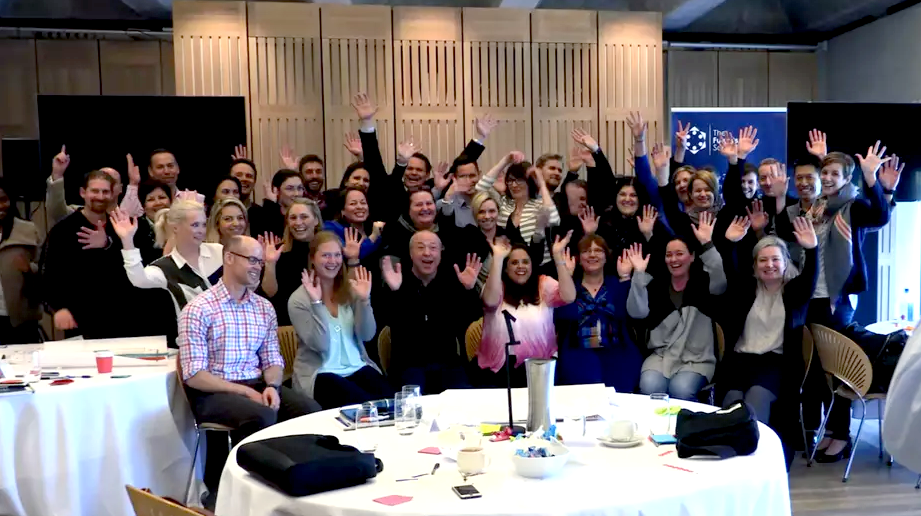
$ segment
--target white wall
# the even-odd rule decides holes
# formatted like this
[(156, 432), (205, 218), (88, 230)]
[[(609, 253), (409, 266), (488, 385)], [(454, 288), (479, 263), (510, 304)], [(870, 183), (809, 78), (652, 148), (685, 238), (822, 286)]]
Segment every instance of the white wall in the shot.
[[(824, 100), (848, 102), (889, 102), (898, 103), (921, 102), (921, 5), (917, 5), (854, 30), (827, 42), (827, 48), (819, 53), (819, 83), (820, 95)], [(917, 230), (921, 225), (921, 202), (897, 205), (889, 226), (880, 231), (877, 242), (879, 261), (877, 269), (878, 287), (877, 320), (896, 318), (899, 307), (899, 296), (904, 288), (909, 288), (914, 298), (917, 315), (921, 277), (921, 236)], [(914, 121), (900, 121), (906, 127), (912, 127)]]

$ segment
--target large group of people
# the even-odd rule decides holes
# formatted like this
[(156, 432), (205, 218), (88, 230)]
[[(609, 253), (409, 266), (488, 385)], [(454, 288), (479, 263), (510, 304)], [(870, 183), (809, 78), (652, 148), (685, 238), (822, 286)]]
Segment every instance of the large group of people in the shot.
[[(65, 204), (62, 179), (70, 161), (65, 148), (54, 158), (46, 202), (52, 227), (42, 248), (34, 225), (18, 217), (8, 186), (0, 182), (0, 339), (4, 344), (34, 340), (43, 302), (57, 329), (94, 338), (166, 333), (179, 349), (182, 373), (197, 418), (234, 427), (234, 441), (288, 416), (392, 396), (403, 384), (416, 384), (426, 395), (454, 388), (505, 386), (508, 364), (513, 386), (524, 386), (526, 359), (558, 357), (558, 384), (603, 383), (622, 392), (662, 393), (693, 401), (712, 383), (722, 404), (745, 399), (761, 421), (778, 430), (790, 460), (800, 434), (797, 407), (804, 400), (807, 427), (817, 428), (819, 408), (829, 395), (822, 373), (814, 368), (801, 397), (803, 328), (811, 322), (842, 328), (854, 314), (854, 296), (867, 287), (862, 235), (887, 223), (902, 166), (877, 143), (857, 158), (828, 150), (824, 133), (810, 132), (806, 157), (793, 163), (792, 196), (786, 166), (774, 158), (750, 165), (745, 160), (759, 143), (753, 126), (723, 137), (719, 150), (730, 166), (721, 184), (715, 172), (682, 164), (688, 127), (677, 127), (674, 157), (664, 144), (647, 145), (647, 123), (635, 112), (627, 120), (633, 139), (634, 170), (616, 175), (596, 139), (576, 128), (570, 157), (547, 153), (531, 161), (512, 148), (483, 174), (477, 161), (497, 123), (488, 116), (475, 121), (476, 135), (452, 162), (433, 164), (412, 141), (399, 144), (392, 173), (387, 173), (375, 130), (376, 107), (365, 94), (352, 101), (361, 129), (346, 138), (346, 147), (355, 157), (336, 188), (326, 189), (324, 162), (318, 155), (281, 151), (285, 168), (265, 178), (239, 145), (213, 192), (182, 191), (178, 156), (162, 148), (151, 153), (146, 180), (128, 155), (125, 187), (114, 168), (86, 172), (80, 191), (84, 206)], [(822, 461), (838, 460), (849, 451), (847, 400), (837, 400), (817, 457)], [(279, 326), (293, 325), (299, 342), (290, 383), (285, 382), (277, 332)], [(482, 324), (482, 339), (470, 350), (464, 338), (471, 324)], [(390, 356), (379, 356), (377, 339), (387, 326)], [(214, 491), (221, 464), (209, 465), (205, 482)], [(265, 184), (265, 200), (254, 201), (256, 182)], [(506, 352), (510, 328), (519, 343)], [(220, 442), (208, 454), (222, 455)], [(859, 170), (862, 187), (851, 183)]]

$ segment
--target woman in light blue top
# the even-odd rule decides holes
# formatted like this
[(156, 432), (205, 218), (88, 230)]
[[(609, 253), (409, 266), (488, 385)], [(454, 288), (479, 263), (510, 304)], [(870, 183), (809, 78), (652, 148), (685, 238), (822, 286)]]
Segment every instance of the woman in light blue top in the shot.
[(377, 328), (370, 303), (371, 275), (363, 266), (353, 270), (348, 280), (343, 262), (343, 247), (338, 237), (333, 233), (325, 231), (319, 233), (310, 243), (310, 269), (303, 272), (301, 285), (288, 300), (288, 312), (299, 339), (292, 386), (317, 400), (324, 409), (340, 407), (388, 397), (393, 391), (377, 366), (369, 359), (364, 342), (373, 338)]

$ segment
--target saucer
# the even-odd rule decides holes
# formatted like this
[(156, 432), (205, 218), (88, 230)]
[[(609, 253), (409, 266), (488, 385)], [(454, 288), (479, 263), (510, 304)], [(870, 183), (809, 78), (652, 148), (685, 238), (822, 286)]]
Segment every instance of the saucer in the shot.
[(628, 448), (636, 446), (643, 442), (643, 438), (641, 434), (636, 434), (632, 440), (622, 441), (618, 440), (614, 440), (610, 438), (606, 437), (597, 437), (597, 438), (601, 445), (612, 448)]

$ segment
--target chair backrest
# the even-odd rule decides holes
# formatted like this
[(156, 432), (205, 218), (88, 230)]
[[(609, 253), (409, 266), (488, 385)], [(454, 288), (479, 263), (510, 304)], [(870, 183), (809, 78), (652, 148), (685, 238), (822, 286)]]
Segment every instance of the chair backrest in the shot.
[(810, 369), (814, 353), (815, 344), (813, 335), (808, 327), (804, 325), (803, 332), (802, 350), (805, 368), (804, 371), (804, 376), (803, 385), (804, 385)]
[(483, 318), (481, 318), (470, 324), (465, 334), (465, 342), (466, 352), (468, 360), (473, 360), (476, 355), (482, 339), (483, 327)]
[(293, 369), (296, 357), (298, 342), (297, 336), (293, 326), (283, 326), (278, 328), (277, 332), (278, 336), (280, 352), (284, 359), (285, 364), (284, 373), (284, 378), (289, 379), (293, 374)]
[(385, 374), (389, 368), (391, 351), (391, 331), (388, 325), (381, 329), (378, 339), (378, 354), (381, 366)]
[(828, 373), (840, 380), (862, 398), (867, 394), (872, 382), (872, 365), (866, 353), (855, 343), (843, 335), (822, 325), (812, 324), (812, 333), (822, 367)]
[(717, 347), (718, 354), (717, 358), (719, 362), (723, 359), (725, 352), (725, 338), (724, 333), (721, 327), (718, 323), (714, 323), (715, 336)]
[(155, 495), (146, 492), (127, 484), (126, 489), (132, 504), (134, 511), (137, 516), (201, 516), (202, 512), (198, 512), (174, 503)]

